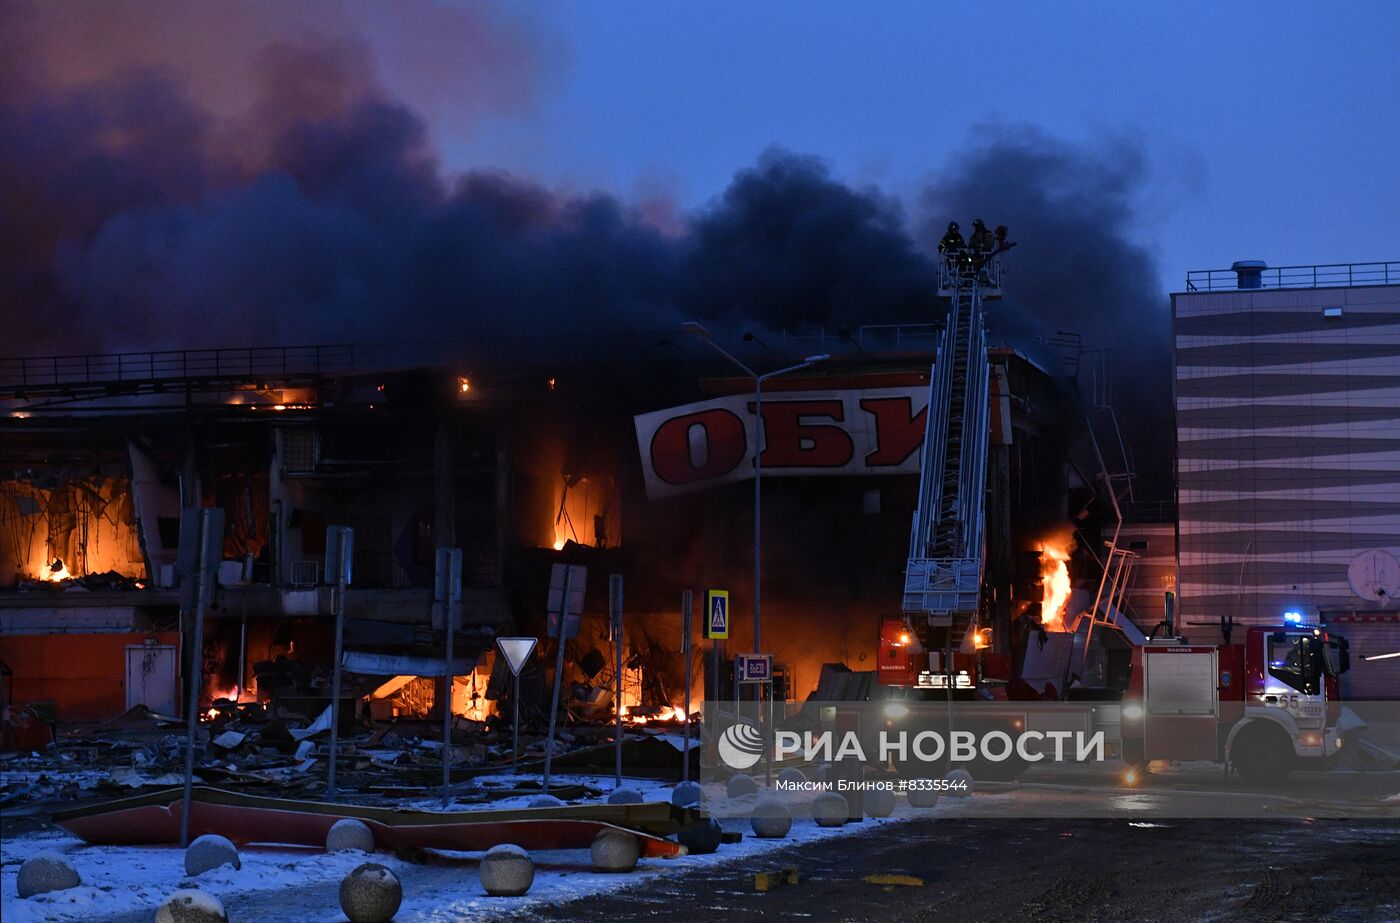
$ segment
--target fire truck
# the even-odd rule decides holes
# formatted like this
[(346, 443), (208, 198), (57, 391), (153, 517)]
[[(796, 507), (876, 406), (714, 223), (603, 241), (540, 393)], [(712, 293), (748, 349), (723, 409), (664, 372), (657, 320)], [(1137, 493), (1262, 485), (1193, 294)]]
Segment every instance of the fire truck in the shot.
[[(939, 294), (949, 299), (949, 310), (932, 369), (918, 500), (913, 519), (903, 598), (903, 618), (882, 621), (877, 664), (885, 728), (909, 719), (915, 703), (976, 703), (976, 708), (959, 708), (956, 720), (975, 729), (1103, 731), (1111, 752), (1138, 772), (1155, 760), (1224, 762), (1247, 781), (1266, 782), (1336, 755), (1341, 747), (1338, 677), (1349, 667), (1347, 642), (1321, 625), (1305, 623), (1301, 612), (1286, 612), (1280, 626), (1248, 626), (1240, 643), (1229, 619), (1220, 620), (1221, 644), (1193, 644), (1177, 633), (1171, 617), (1148, 637), (1122, 613), (1131, 553), (1117, 548), (1117, 533), (1109, 540), (1099, 589), (1060, 630), (1030, 635), (1021, 651), (992, 651), (983, 617), (984, 512), (988, 435), (988, 366), (983, 301), (1001, 296), (1002, 254), (948, 253), (940, 271)], [(1014, 759), (974, 768), (974, 776), (1013, 778), (1027, 763)]]
[(1192, 645), (1181, 639), (1152, 639), (1133, 648), (1119, 715), (1122, 758), (1130, 765), (1141, 766), (1153, 760), (1214, 760), (1231, 765), (1246, 782), (1266, 782), (1280, 779), (1295, 768), (1321, 765), (1341, 749), (1339, 677), (1349, 666), (1348, 642), (1322, 628), (1291, 619), (1277, 627), (1249, 626), (1242, 643), (1226, 641), (1218, 645)]

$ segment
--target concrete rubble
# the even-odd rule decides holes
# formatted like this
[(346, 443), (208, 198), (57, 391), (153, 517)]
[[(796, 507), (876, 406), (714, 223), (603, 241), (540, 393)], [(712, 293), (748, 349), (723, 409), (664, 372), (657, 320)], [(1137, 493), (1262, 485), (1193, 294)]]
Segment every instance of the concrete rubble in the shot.
[[(136, 707), (106, 722), (47, 724), (58, 732), (33, 748), (0, 753), (0, 805), (9, 814), (43, 816), (50, 807), (173, 787), (184, 783), (185, 720)], [(325, 794), (330, 738), (328, 705), (315, 715), (270, 704), (217, 700), (196, 726), (195, 783), (286, 798), (313, 799)], [(342, 715), (337, 787), (340, 798), (370, 803), (417, 798), (442, 792), (442, 722), (415, 718), (375, 719)], [(487, 802), (521, 793), (515, 789), (476, 785), (474, 778), (509, 771), (511, 728), (493, 716), (485, 722), (454, 718), (451, 764), (452, 797), (459, 803)], [(624, 763), (629, 774), (680, 778), (681, 737), (675, 724), (627, 725), (624, 729)], [(556, 736), (555, 765), (560, 771), (611, 770), (613, 761), (612, 723), (561, 727)], [(520, 771), (538, 776), (544, 753), (543, 722), (522, 722)], [(584, 792), (551, 786), (552, 795), (572, 797)], [(698, 774), (699, 743), (692, 739), (692, 768)]]

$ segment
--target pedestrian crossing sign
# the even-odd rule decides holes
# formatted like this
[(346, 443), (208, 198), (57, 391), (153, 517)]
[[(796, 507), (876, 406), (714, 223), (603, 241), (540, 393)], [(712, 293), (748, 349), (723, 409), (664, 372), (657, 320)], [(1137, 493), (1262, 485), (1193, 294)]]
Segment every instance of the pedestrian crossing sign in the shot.
[(729, 593), (725, 590), (709, 589), (705, 593), (704, 623), (704, 638), (709, 639), (728, 639), (730, 626)]

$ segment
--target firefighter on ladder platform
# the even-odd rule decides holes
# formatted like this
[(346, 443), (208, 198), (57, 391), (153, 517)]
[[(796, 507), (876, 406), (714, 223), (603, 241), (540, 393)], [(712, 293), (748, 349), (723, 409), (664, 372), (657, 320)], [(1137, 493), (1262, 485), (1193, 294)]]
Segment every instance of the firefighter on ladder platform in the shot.
[(966, 244), (960, 232), (960, 228), (957, 222), (950, 222), (945, 233), (938, 246), (939, 253), (944, 254), (951, 262), (957, 254), (965, 250)]
[(943, 255), (950, 268), (968, 274), (979, 272), (996, 256), (1015, 246), (1008, 238), (1008, 228), (1004, 225), (998, 225), (994, 231), (988, 228), (982, 219), (976, 219), (973, 223), (973, 232), (965, 242), (957, 222), (950, 222), (938, 245), (938, 252)]

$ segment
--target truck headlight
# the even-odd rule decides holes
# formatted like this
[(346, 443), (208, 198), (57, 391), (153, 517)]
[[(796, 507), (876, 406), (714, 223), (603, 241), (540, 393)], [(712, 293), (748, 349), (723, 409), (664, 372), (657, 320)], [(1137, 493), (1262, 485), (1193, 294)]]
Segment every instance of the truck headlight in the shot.
[(1142, 706), (1131, 704), (1123, 707), (1122, 712), (1122, 719), (1133, 721), (1139, 720), (1143, 717), (1144, 713)]
[(908, 706), (900, 703), (892, 703), (884, 706), (883, 712), (885, 717), (894, 720), (900, 720), (907, 717), (910, 711)]

